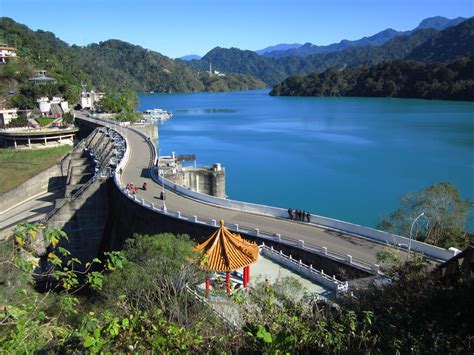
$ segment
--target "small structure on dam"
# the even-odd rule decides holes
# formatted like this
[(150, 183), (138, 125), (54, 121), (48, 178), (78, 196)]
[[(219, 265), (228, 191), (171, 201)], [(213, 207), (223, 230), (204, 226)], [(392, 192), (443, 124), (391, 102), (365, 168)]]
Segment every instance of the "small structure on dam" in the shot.
[(177, 155), (173, 152), (170, 156), (160, 156), (157, 163), (159, 176), (160, 175), (176, 184), (190, 189), (193, 191), (221, 198), (226, 198), (225, 189), (225, 170), (220, 163), (214, 163), (211, 167), (203, 166), (199, 167), (195, 165), (191, 166), (183, 166), (184, 161), (195, 161), (195, 155)]

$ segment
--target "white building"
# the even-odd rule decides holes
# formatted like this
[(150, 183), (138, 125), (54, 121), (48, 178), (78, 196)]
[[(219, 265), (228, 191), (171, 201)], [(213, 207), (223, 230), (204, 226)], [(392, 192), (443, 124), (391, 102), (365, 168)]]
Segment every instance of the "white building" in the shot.
[(92, 109), (94, 108), (94, 104), (96, 103), (106, 95), (104, 93), (91, 91), (89, 92), (83, 91), (81, 95), (80, 107), (81, 105), (82, 109)]
[(9, 58), (18, 58), (17, 53), (16, 54), (17, 49), (13, 47), (10, 47), (5, 44), (0, 44), (0, 64), (5, 63), (6, 63)]
[(65, 113), (69, 112), (69, 106), (67, 101), (60, 97), (53, 97), (51, 100), (47, 97), (42, 97), (37, 100), (38, 106), (43, 116), (47, 116), (51, 115), (55, 117), (61, 117)]
[(17, 114), (18, 109), (16, 108), (12, 108), (14, 109), (6, 109), (0, 110), (0, 126), (1, 128), (5, 128), (11, 121), (13, 119), (19, 118), (18, 117), (18, 112)]

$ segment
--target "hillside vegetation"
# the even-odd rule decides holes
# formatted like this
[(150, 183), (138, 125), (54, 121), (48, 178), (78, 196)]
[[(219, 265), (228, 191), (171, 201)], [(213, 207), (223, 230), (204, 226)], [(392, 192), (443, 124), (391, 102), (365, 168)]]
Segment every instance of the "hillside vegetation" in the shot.
[(431, 99), (462, 100), (474, 100), (474, 65), (472, 57), (460, 59), (450, 64), (444, 63), (425, 63), (414, 61), (405, 61), (401, 60), (379, 64), (368, 68), (338, 70), (334, 68), (329, 69), (322, 73), (315, 73), (305, 77), (300, 76), (290, 77), (274, 87), (269, 95), (282, 96), (353, 96), (376, 97), (393, 97)]
[[(170, 92), (221, 91), (262, 88), (267, 86), (259, 80), (245, 75), (235, 75), (231, 73), (209, 79), (207, 74), (200, 70), (193, 70), (184, 65), (182, 61), (171, 59), (156, 52), (118, 40), (111, 40), (82, 47), (69, 45), (58, 38), (53, 33), (40, 30), (33, 31), (11, 19), (3, 17), (0, 21), (0, 40), (18, 49), (19, 60), (12, 60), (6, 65), (0, 66), (0, 95), (6, 95), (12, 89), (18, 92), (9, 99), (9, 106), (24, 108), (32, 108), (35, 104), (35, 98), (42, 95), (60, 95), (72, 102), (76, 102), (80, 96), (81, 84), (87, 85), (87, 87), (109, 92), (116, 92), (125, 90), (142, 91)], [(36, 69), (47, 70), (47, 74), (57, 80), (57, 84), (39, 85), (30, 84), (28, 80)]]
[[(13, 238), (0, 241), (0, 330), (0, 351), (7, 353), (156, 353), (309, 354), (338, 354), (473, 353), (473, 283), (472, 272), (455, 272), (442, 279), (431, 273), (428, 263), (415, 257), (403, 263), (393, 254), (394, 267), (386, 270), (392, 281), (382, 286), (369, 285), (365, 291), (354, 290), (354, 296), (339, 298), (337, 306), (306, 292), (301, 283), (290, 277), (280, 278), (269, 285), (261, 281), (254, 282), (250, 292), (236, 291), (229, 297), (217, 287), (212, 290), (213, 300), (227, 304), (237, 322), (232, 325), (217, 316), (205, 302), (199, 301), (188, 288), (204, 280), (204, 272), (198, 270), (202, 260), (193, 248), (194, 244), (187, 236), (161, 235), (136, 235), (126, 241), (122, 251), (104, 252), (102, 259), (94, 258), (91, 262), (82, 263), (67, 250), (66, 233), (56, 229), (47, 230), (26, 223), (17, 227)], [(39, 256), (37, 240), (45, 238), (48, 251)], [(46, 276), (53, 281), (43, 285), (33, 282)]]
[(232, 48), (228, 49), (217, 47), (206, 54), (201, 60), (188, 62), (187, 65), (193, 68), (202, 70), (208, 67), (210, 63), (218, 70), (226, 72), (233, 72), (250, 75), (258, 78), (271, 86), (291, 76), (298, 75), (306, 75), (316, 72), (321, 72), (332, 67), (345, 68), (357, 68), (361, 66), (368, 66), (399, 59), (413, 59), (429, 62), (437, 60), (452, 61), (462, 56), (472, 55), (472, 50), (474, 21), (472, 18), (441, 31), (431, 28), (421, 28), (407, 35), (396, 36), (379, 46), (371, 45), (362, 46), (326, 53), (322, 53), (304, 56), (288, 56), (281, 58), (269, 58), (261, 56), (254, 52)]

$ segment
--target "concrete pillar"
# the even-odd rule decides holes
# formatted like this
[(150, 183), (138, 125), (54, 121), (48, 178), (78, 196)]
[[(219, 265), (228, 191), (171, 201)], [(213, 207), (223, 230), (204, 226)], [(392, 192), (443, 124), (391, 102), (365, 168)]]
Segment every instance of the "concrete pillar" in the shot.
[(352, 256), (351, 255), (347, 255), (347, 259), (350, 265), (351, 263), (352, 265)]
[(238, 231), (239, 231), (239, 225), (237, 224), (235, 224), (235, 230)]
[(281, 241), (281, 234), (275, 234), (275, 237), (277, 241)]
[(323, 251), (323, 254), (326, 255), (327, 255), (327, 247), (322, 247)]
[(14, 138), (14, 148), (17, 149), (17, 145), (16, 138)]
[(304, 241), (303, 240), (299, 240), (298, 242), (300, 247), (303, 248), (304, 248)]
[(44, 140), (45, 146), (49, 145), (47, 143), (47, 138), (45, 135)]
[(31, 140), (28, 136), (28, 147), (31, 148)]
[(211, 222), (212, 226), (217, 226), (216, 220), (214, 219), (211, 220), (212, 224)]
[(257, 227), (255, 230), (255, 233), (258, 237), (259, 233), (259, 229)]
[(198, 218), (195, 214), (193, 217), (193, 220), (196, 224), (198, 222)]
[(179, 211), (177, 211), (177, 214), (178, 218), (181, 218), (181, 212)]

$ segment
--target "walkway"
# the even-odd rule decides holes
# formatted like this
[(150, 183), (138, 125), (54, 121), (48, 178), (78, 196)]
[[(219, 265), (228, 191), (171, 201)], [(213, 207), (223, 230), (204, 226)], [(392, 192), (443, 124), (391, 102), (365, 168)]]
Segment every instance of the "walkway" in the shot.
[[(376, 253), (385, 250), (385, 246), (365, 239), (322, 228), (314, 224), (293, 221), (227, 209), (210, 205), (178, 195), (172, 191), (166, 190), (166, 206), (168, 210), (179, 211), (184, 215), (195, 215), (202, 218), (219, 220), (223, 219), (228, 223), (253, 228), (257, 228), (268, 233), (277, 233), (293, 241), (303, 240), (306, 246), (325, 247), (330, 251), (345, 255), (350, 255), (355, 259), (371, 264), (377, 263)], [(149, 203), (154, 203), (157, 208), (163, 207), (163, 201), (159, 198), (162, 187), (153, 181), (150, 176), (148, 170), (152, 156), (151, 148), (145, 139), (133, 130), (118, 128), (124, 132), (130, 148), (130, 155), (122, 175), (122, 186), (130, 182), (137, 186), (141, 186), (146, 181), (148, 186), (148, 191), (138, 190), (137, 197)], [(77, 113), (75, 115), (88, 120), (92, 120), (83, 114)]]

